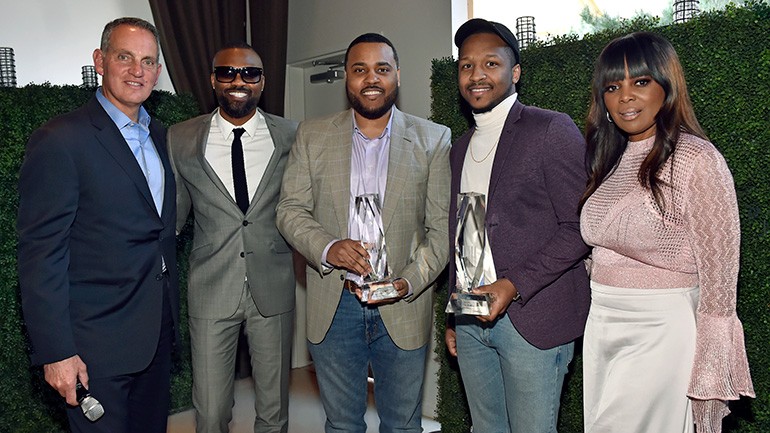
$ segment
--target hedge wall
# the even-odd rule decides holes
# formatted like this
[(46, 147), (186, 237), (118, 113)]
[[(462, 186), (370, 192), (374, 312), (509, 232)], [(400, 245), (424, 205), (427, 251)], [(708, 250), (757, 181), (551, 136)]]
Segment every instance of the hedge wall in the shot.
[[(0, 432), (29, 433), (59, 432), (68, 430), (61, 399), (43, 380), (41, 368), (30, 366), (24, 326), (21, 315), (16, 258), (17, 237), (15, 231), (18, 202), (17, 186), (18, 176), (26, 142), (32, 131), (56, 115), (70, 111), (83, 104), (93, 95), (93, 91), (74, 86), (53, 86), (46, 84), (28, 86), (21, 88), (0, 88), (0, 187), (0, 379)], [(145, 105), (152, 116), (167, 126), (194, 116), (199, 112), (194, 98), (155, 91)], [(174, 409), (190, 407), (191, 380), (186, 320), (181, 329), (183, 336), (178, 358), (175, 363), (172, 390), (172, 405)], [(185, 256), (190, 234), (188, 229), (179, 239), (180, 255)], [(186, 309), (186, 295), (182, 295), (182, 308)], [(188, 261), (180, 256), (180, 266)], [(187, 284), (182, 280), (181, 286), (184, 291)], [(186, 275), (185, 269), (180, 269), (180, 273)]]
[[(602, 32), (579, 39), (571, 36), (558, 38), (553, 45), (535, 44), (522, 52), (522, 74), (520, 97), (523, 103), (568, 113), (582, 130), (590, 99), (590, 80), (594, 62), (603, 47), (613, 38), (632, 31), (647, 30), (661, 33), (671, 41), (681, 58), (697, 116), (709, 137), (724, 155), (733, 173), (739, 201), (742, 229), (741, 268), (739, 280), (738, 313), (743, 322), (750, 365), (757, 398), (741, 400), (730, 405), (734, 413), (725, 421), (725, 432), (770, 433), (770, 302), (770, 160), (770, 6), (765, 2), (751, 1), (742, 7), (729, 6), (726, 10), (704, 14), (684, 24), (657, 28), (655, 20), (645, 19), (627, 22), (622, 30)], [(441, 360), (437, 414), (443, 433), (468, 433), (469, 419), (456, 366), (445, 353), (443, 334), (445, 296), (440, 293), (437, 308), (437, 354)], [(456, 85), (456, 67), (452, 58), (433, 60), (432, 87), (432, 120), (449, 126), (456, 138), (469, 127), (467, 106), (461, 104)], [(577, 356), (565, 385), (559, 427), (561, 433), (582, 432), (581, 358)]]

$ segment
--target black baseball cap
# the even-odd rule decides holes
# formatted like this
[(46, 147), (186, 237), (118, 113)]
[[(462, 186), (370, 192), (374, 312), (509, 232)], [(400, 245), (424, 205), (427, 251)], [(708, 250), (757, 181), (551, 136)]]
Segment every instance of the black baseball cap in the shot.
[(515, 36), (505, 25), (495, 22), (479, 18), (474, 18), (464, 23), (457, 31), (454, 37), (455, 44), (459, 49), (463, 42), (471, 35), (479, 33), (492, 33), (498, 36), (513, 50), (516, 64), (520, 64), (520, 55), (518, 42)]

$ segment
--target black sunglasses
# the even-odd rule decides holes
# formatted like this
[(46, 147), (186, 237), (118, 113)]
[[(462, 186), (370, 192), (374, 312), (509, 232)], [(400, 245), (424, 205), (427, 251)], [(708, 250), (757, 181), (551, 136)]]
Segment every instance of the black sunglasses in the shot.
[(237, 68), (230, 66), (216, 66), (214, 69), (214, 75), (217, 82), (224, 83), (229, 83), (233, 82), (239, 73), (243, 82), (250, 84), (255, 84), (260, 82), (263, 74), (263, 68), (257, 67), (247, 67)]

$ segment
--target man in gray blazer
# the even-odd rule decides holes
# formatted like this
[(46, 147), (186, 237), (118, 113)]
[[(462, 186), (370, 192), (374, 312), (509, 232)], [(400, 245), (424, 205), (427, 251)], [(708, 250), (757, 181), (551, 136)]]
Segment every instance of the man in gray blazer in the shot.
[(260, 433), (286, 432), (288, 427), (288, 381), (295, 298), (295, 282), (290, 249), (275, 227), (275, 211), (285, 164), (296, 130), (296, 123), (261, 111), (257, 106), (265, 81), (260, 57), (248, 44), (236, 43), (224, 47), (214, 56), (211, 82), (220, 107), (212, 113), (197, 117), (173, 126), (168, 132), (168, 145), (177, 182), (177, 232), (182, 228), (192, 207), (195, 219), (193, 246), (189, 258), (188, 301), (193, 373), (193, 404), (196, 410), (196, 432), (227, 432), (232, 415), (234, 367), (239, 329), (243, 323), (248, 342), (256, 396), (256, 418), (254, 431)]
[[(367, 371), (371, 367), (375, 382), (374, 390), (382, 432), (421, 432), (421, 395), (428, 342), (432, 320), (432, 283), (444, 268), (448, 259), (447, 228), (450, 177), (448, 158), (450, 135), (448, 128), (401, 112), (394, 106), (399, 84), (398, 56), (391, 42), (383, 36), (369, 33), (359, 36), (349, 45), (345, 58), (346, 88), (352, 109), (323, 118), (302, 122), (286, 168), (278, 210), (278, 226), (286, 238), (308, 261), (307, 277), (308, 299), (307, 333), (326, 416), (325, 432), (364, 432), (367, 395)], [(352, 212), (355, 197), (367, 193), (379, 193), (382, 205), (381, 223), (398, 297), (378, 305), (360, 302), (360, 276), (369, 272), (368, 253), (361, 245)]]

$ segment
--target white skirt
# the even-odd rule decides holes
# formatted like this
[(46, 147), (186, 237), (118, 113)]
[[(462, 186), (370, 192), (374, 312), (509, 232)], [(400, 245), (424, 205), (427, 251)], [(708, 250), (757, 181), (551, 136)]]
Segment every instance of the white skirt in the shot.
[(639, 289), (610, 287), (591, 281), (592, 300), (584, 337), (583, 360), (584, 388), (584, 420), (586, 433), (695, 433), (690, 402), (686, 395), (694, 357), (696, 332), (695, 313), (699, 298), (699, 288), (655, 289)]

